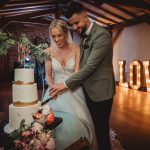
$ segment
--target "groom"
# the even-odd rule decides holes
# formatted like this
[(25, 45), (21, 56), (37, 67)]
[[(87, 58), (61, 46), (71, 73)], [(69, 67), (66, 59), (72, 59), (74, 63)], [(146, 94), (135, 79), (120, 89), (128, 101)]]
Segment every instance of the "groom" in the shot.
[[(80, 3), (76, 2), (72, 2), (69, 6), (67, 12), (68, 23), (73, 27), (73, 29), (81, 35), (81, 44), (80, 43), (81, 53), (80, 66), (81, 70), (75, 74), (63, 83), (55, 84), (52, 88), (50, 92), (50, 96), (53, 97), (68, 89), (74, 91), (77, 87), (81, 86), (83, 87), (86, 97), (87, 104), (93, 120), (95, 128), (99, 150), (111, 150), (111, 147), (109, 135), (109, 119), (113, 101), (113, 99), (115, 92), (115, 82), (112, 61), (112, 57), (113, 53), (112, 46), (112, 41), (109, 32), (97, 24), (90, 21), (84, 7)], [(86, 37), (82, 37), (86, 33)]]

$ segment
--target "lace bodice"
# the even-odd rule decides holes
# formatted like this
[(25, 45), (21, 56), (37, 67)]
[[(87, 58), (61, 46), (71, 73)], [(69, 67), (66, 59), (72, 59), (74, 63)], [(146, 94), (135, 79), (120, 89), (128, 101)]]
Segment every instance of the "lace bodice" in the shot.
[(74, 72), (75, 64), (75, 55), (73, 56), (66, 62), (66, 66), (62, 66), (61, 64), (56, 58), (52, 57), (51, 56), (52, 64), (52, 68), (53, 78), (55, 83), (61, 83), (68, 79)]

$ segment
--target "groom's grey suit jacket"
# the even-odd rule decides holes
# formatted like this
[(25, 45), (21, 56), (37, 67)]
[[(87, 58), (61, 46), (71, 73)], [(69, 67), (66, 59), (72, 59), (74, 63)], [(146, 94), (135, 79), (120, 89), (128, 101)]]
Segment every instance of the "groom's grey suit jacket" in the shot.
[(80, 64), (81, 68), (79, 72), (78, 72), (68, 79), (65, 83), (70, 90), (75, 90), (78, 86), (83, 86), (83, 87), (90, 98), (94, 101), (103, 101), (108, 99), (113, 98), (113, 97), (115, 93), (115, 82), (113, 69), (112, 60), (113, 50), (111, 37), (108, 31), (98, 25), (94, 23), (90, 32), (84, 40), (85, 41), (80, 40), (82, 41), (80, 45), (81, 51), (81, 57)]

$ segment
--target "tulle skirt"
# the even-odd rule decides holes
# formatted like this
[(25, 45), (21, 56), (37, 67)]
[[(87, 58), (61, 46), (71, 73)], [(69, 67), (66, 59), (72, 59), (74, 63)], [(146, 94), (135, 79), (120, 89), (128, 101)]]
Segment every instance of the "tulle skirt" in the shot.
[[(78, 88), (76, 91), (72, 92), (73, 91), (68, 91), (58, 96), (55, 100), (51, 100), (49, 103), (51, 108), (54, 112), (56, 117), (60, 117), (64, 120), (63, 121), (55, 130), (55, 134), (56, 148), (58, 150), (62, 150), (72, 144), (78, 140), (82, 137), (86, 137), (91, 144), (93, 142), (94, 132), (94, 128), (92, 120), (86, 104), (85, 97), (82, 88)], [(49, 92), (50, 88), (48, 88), (44, 96), (44, 100), (48, 99), (49, 97)]]

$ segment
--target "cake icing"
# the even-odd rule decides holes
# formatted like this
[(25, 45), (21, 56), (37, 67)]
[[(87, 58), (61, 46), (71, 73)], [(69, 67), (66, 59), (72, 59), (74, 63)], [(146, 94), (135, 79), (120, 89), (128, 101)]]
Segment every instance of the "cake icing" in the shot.
[(38, 100), (37, 88), (37, 84), (35, 83), (33, 84), (23, 85), (19, 85), (13, 84), (12, 89), (13, 103), (18, 102), (26, 103), (30, 103), (34, 102)]
[(34, 83), (34, 69), (22, 68), (19, 69), (15, 69), (14, 81), (12, 87), (12, 94), (13, 102), (10, 106), (9, 104), (9, 124), (8, 124), (4, 127), (4, 131), (5, 133), (9, 133), (20, 127), (20, 124), (23, 119), (25, 119), (25, 124), (30, 126), (33, 121), (34, 120), (32, 115), (36, 112), (38, 111), (38, 109), (41, 105), (40, 101), (38, 101), (37, 85), (38, 84)]
[(34, 113), (38, 111), (38, 107), (40, 106), (40, 102), (37, 103), (37, 104), (25, 107), (17, 107), (12, 104), (9, 107), (9, 123), (10, 127), (12, 127), (13, 129), (17, 129), (20, 127), (20, 123), (24, 118), (25, 120), (25, 124), (30, 125), (34, 120), (32, 116)]
[(24, 83), (31, 83), (29, 82), (33, 83), (34, 81), (34, 70), (32, 69), (27, 68), (29, 69), (26, 68), (21, 68), (19, 69), (15, 69), (14, 81), (16, 81), (14, 82), (20, 81)]

